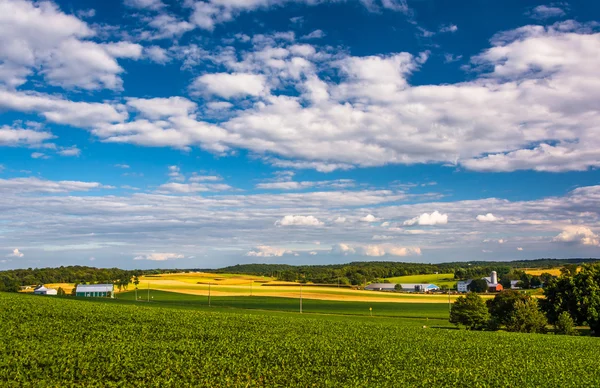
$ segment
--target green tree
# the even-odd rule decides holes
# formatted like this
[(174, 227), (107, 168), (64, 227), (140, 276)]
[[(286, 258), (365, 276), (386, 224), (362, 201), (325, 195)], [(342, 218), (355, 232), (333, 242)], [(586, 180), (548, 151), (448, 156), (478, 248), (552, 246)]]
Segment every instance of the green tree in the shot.
[(465, 296), (459, 297), (451, 307), (450, 318), (450, 322), (459, 325), (464, 325), (467, 329), (476, 330), (481, 330), (486, 326), (490, 318), (488, 310), (482, 298), (475, 293), (470, 292)]
[(564, 271), (561, 277), (557, 279), (553, 279), (544, 289), (545, 298), (542, 302), (542, 308), (546, 313), (549, 321), (553, 324), (557, 324), (559, 315), (563, 312), (568, 312), (574, 321), (576, 325), (589, 325), (593, 335), (600, 336), (600, 263), (583, 265), (580, 272), (570, 267), (568, 271)]
[(72, 287), (71, 294), (69, 295), (73, 296), (76, 296), (76, 290), (77, 284), (78, 283), (74, 284), (73, 289)]
[(575, 324), (572, 318), (567, 311), (565, 311), (559, 314), (557, 322), (555, 324), (556, 333), (564, 335), (579, 335), (575, 328)]
[(515, 308), (515, 302), (520, 301), (525, 302), (532, 298), (529, 295), (515, 290), (506, 290), (499, 293), (492, 299), (487, 300), (486, 303), (491, 316), (498, 325), (507, 325)]
[(60, 296), (65, 296), (66, 294), (66, 293), (62, 287), (59, 287), (57, 290), (57, 295)]
[(396, 291), (402, 291), (402, 285), (400, 283), (396, 283), (398, 284), (395, 284), (394, 289)]
[(532, 298), (526, 301), (519, 300), (515, 302), (513, 311), (506, 325), (507, 331), (529, 333), (545, 333), (547, 330), (546, 325), (547, 327), (548, 322), (546, 317), (540, 310), (536, 299)]
[(472, 280), (468, 287), (469, 291), (478, 293), (485, 292), (489, 289), (488, 288), (487, 281), (484, 279), (476, 279)]

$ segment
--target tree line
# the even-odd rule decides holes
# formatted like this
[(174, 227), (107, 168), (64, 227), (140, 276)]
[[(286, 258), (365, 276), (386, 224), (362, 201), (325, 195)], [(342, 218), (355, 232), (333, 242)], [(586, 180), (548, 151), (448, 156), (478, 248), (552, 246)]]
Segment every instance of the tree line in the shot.
[(513, 290), (507, 290), (499, 293), (492, 299), (485, 301), (477, 294), (472, 292), (458, 298), (451, 308), (450, 322), (460, 325), (473, 330), (496, 330), (503, 328), (508, 331), (538, 333), (546, 333), (548, 325), (554, 325), (556, 334), (577, 335), (576, 326), (589, 326), (591, 334), (595, 336), (600, 336), (600, 263), (583, 265), (579, 271), (576, 267), (565, 267), (560, 277), (549, 279), (544, 289), (544, 298), (539, 300), (526, 293)]
[(361, 285), (391, 277), (440, 273), (453, 273), (456, 280), (477, 279), (488, 275), (495, 270), (498, 274), (500, 283), (506, 288), (510, 288), (510, 280), (520, 280), (522, 289), (537, 288), (550, 278), (533, 277), (518, 269), (527, 268), (548, 268), (571, 265), (576, 267), (581, 264), (598, 260), (596, 259), (538, 259), (506, 262), (484, 262), (480, 261), (428, 264), (397, 262), (353, 262), (345, 264), (319, 265), (251, 264), (236, 265), (207, 271), (217, 273), (233, 273), (274, 277), (280, 281), (303, 282), (308, 282), (324, 284), (334, 284)]
[(0, 272), (0, 291), (11, 292), (18, 292), (21, 286), (30, 286), (51, 283), (97, 284), (98, 283), (114, 283), (118, 288), (126, 287), (134, 277), (138, 277), (142, 275), (148, 275), (164, 273), (181, 272), (182, 270), (175, 269), (163, 270), (151, 269), (153, 270), (125, 270), (117, 268), (99, 268), (83, 266), (63, 266), (56, 268), (33, 268), (9, 270)]

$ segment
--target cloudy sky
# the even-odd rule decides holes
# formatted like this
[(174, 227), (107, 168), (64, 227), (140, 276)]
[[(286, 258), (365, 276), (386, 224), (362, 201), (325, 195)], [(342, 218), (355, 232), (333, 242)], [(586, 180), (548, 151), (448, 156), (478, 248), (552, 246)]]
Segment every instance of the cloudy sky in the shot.
[(175, 267), (217, 267), (239, 263), (335, 263), (359, 260), (383, 260), (429, 262), (600, 256), (600, 3), (586, 0), (552, 3), (529, 0), (447, 2), (443, 0), (121, 0), (57, 1), (0, 0), (0, 269), (66, 265), (118, 266), (124, 268)]

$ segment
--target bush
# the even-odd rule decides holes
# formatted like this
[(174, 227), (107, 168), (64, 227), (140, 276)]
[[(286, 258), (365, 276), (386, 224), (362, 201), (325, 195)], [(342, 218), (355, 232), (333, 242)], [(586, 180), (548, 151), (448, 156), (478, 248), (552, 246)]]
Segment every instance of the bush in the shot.
[(471, 292), (464, 296), (459, 297), (452, 306), (450, 314), (450, 322), (459, 325), (464, 325), (467, 329), (478, 330), (485, 328), (490, 318), (488, 310), (482, 298), (475, 293)]
[(62, 287), (59, 287), (57, 290), (57, 295), (60, 296), (65, 296), (66, 294), (66, 293)]
[(486, 292), (488, 289), (487, 281), (484, 279), (475, 279), (473, 280), (472, 280), (468, 287), (469, 291), (474, 292)]
[(548, 322), (545, 316), (540, 310), (536, 299), (532, 298), (526, 301), (519, 300), (515, 302), (514, 309), (506, 325), (507, 331), (529, 333), (546, 333), (547, 329), (546, 327)]
[(525, 302), (531, 299), (530, 295), (514, 290), (506, 290), (499, 293), (492, 299), (487, 300), (486, 303), (492, 318), (496, 321), (498, 325), (507, 325), (514, 311), (516, 302), (519, 301)]
[(564, 335), (578, 335), (577, 329), (576, 331), (574, 321), (568, 312), (564, 311), (564, 312), (560, 313), (558, 317), (557, 321), (555, 325), (556, 333)]

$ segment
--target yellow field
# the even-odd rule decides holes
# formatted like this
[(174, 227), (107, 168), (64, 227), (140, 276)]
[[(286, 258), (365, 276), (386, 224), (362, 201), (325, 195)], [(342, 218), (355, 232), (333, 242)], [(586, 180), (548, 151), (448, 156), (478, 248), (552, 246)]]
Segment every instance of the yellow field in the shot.
[(548, 273), (554, 276), (560, 276), (561, 274), (561, 267), (554, 267), (556, 268), (546, 269), (524, 269), (525, 273), (526, 273), (533, 276), (538, 276), (544, 273)]
[[(261, 296), (298, 298), (300, 294), (300, 286), (294, 283), (278, 281), (273, 278), (245, 275), (219, 274), (199, 273), (182, 273), (146, 276), (140, 277), (140, 283), (138, 287), (141, 291), (148, 288), (152, 289), (197, 295), (208, 295), (210, 282), (210, 291), (212, 296)], [(302, 297), (308, 299), (347, 301), (395, 302), (404, 303), (410, 302), (419, 303), (444, 303), (448, 301), (448, 296), (441, 294), (422, 294), (398, 293), (358, 290), (343, 288), (339, 288), (334, 285), (330, 287), (319, 287), (308, 284), (302, 286)], [(459, 295), (451, 295), (450, 298), (453, 302)], [(134, 286), (130, 285), (128, 289), (132, 290)]]

